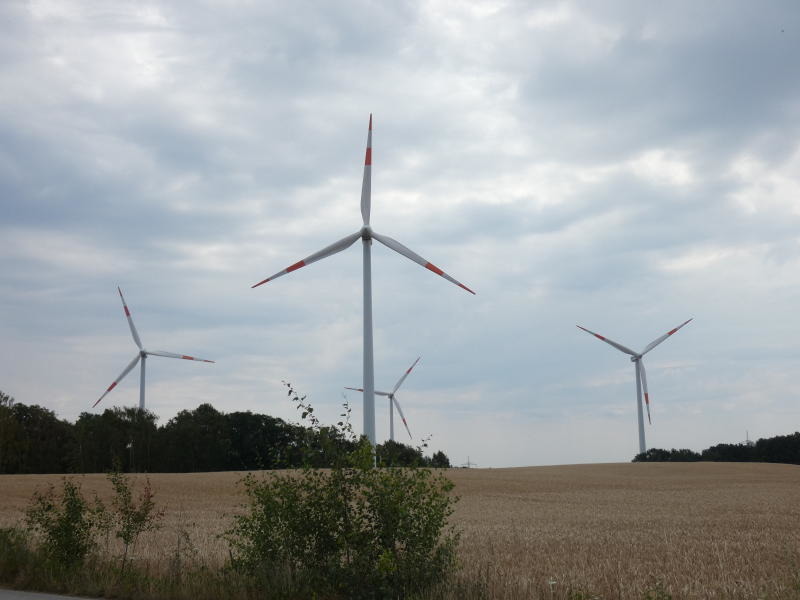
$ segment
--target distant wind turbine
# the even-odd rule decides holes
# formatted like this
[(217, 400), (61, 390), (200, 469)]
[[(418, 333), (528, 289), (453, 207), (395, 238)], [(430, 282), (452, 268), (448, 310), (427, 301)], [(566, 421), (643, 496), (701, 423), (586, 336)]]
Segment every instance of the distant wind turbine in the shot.
[[(390, 429), (390, 440), (394, 442), (394, 407), (396, 406), (401, 418), (410, 438), (413, 438), (399, 403), (396, 398), (395, 394), (409, 374), (419, 361), (421, 357), (418, 357), (410, 367), (409, 367), (398, 381), (391, 392), (386, 392), (375, 390), (374, 394), (388, 397), (389, 403)], [(359, 388), (345, 387), (345, 389), (364, 392), (364, 388)]]
[(118, 290), (133, 339), (139, 350), (136, 356), (94, 404), (93, 409), (141, 360), (140, 375), (140, 387), (139, 410), (145, 409), (145, 375), (146, 359), (150, 355), (181, 359), (214, 363), (214, 361), (198, 358), (191, 356), (161, 351), (149, 351), (143, 348), (141, 341), (132, 319), (131, 314), (119, 286)]
[(639, 443), (640, 453), (646, 452), (646, 448), (643, 415), (642, 404), (642, 390), (644, 390), (644, 398), (647, 409), (648, 421), (651, 424), (649, 398), (645, 368), (643, 361), (643, 356), (649, 352), (692, 320), (690, 319), (656, 339), (646, 346), (641, 352), (637, 353), (624, 346), (605, 337), (589, 330), (579, 325), (576, 326), (581, 329), (621, 351), (631, 356), (631, 360), (635, 365), (635, 371), (637, 395), (637, 406), (639, 437)]
[(363, 431), (374, 447), (376, 443), (375, 428), (373, 342), (372, 323), (371, 247), (373, 239), (471, 293), (476, 293), (399, 242), (387, 236), (376, 233), (370, 227), (372, 145), (372, 114), (370, 116), (361, 195), (361, 210), (363, 225), (361, 229), (252, 286), (254, 288), (300, 268), (347, 249), (358, 239), (362, 239), (363, 257), (363, 387), (364, 391), (363, 422)]

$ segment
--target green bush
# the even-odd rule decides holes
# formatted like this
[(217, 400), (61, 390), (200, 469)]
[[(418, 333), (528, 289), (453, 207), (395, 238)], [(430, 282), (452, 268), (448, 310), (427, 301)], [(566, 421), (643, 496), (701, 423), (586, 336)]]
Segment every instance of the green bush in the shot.
[(111, 519), (107, 519), (106, 514), (102, 515), (105, 521), (116, 526), (116, 537), (122, 541), (124, 548), (122, 559), (121, 568), (124, 573), (128, 554), (133, 552), (140, 535), (145, 532), (158, 529), (164, 513), (163, 509), (156, 509), (154, 501), (154, 494), (148, 477), (138, 499), (134, 500), (131, 482), (129, 477), (115, 470), (108, 474), (108, 478), (111, 483), (115, 493), (112, 502), (114, 512)]
[(64, 477), (61, 497), (56, 496), (54, 486), (50, 485), (44, 493), (36, 491), (26, 512), (26, 521), (28, 529), (42, 536), (44, 542), (41, 546), (46, 555), (61, 566), (72, 566), (82, 563), (91, 550), (95, 549), (95, 528), (94, 511), (88, 504), (81, 493), (79, 485), (70, 479)]
[[(292, 592), (299, 595), (317, 594), (326, 597), (371, 598), (398, 597), (424, 591), (448, 576), (454, 568), (458, 534), (447, 527), (447, 520), (457, 499), (450, 494), (453, 486), (443, 475), (424, 468), (374, 468), (372, 448), (366, 438), (360, 438), (348, 453), (340, 456), (334, 468), (322, 470), (309, 467), (294, 473), (268, 473), (262, 479), (249, 475), (243, 480), (248, 501), (245, 514), (236, 518), (228, 537), (233, 549), (232, 560), (234, 567), (266, 579), (285, 581)], [(346, 409), (343, 422), (336, 427), (346, 437), (354, 438)], [(310, 413), (304, 398), (294, 398), (307, 417)], [(320, 426), (314, 419), (312, 427)]]
[(116, 470), (107, 475), (114, 490), (112, 501), (112, 510), (108, 510), (96, 496), (91, 507), (80, 492), (80, 486), (69, 478), (63, 478), (63, 489), (61, 495), (57, 497), (53, 484), (49, 485), (45, 492), (35, 491), (26, 513), (27, 531), (39, 537), (38, 551), (61, 567), (73, 567), (83, 563), (88, 555), (98, 547), (97, 538), (102, 535), (105, 539), (105, 550), (108, 551), (110, 532), (114, 532), (116, 537), (122, 541), (124, 549), (120, 568), (124, 572), (129, 556), (133, 551), (141, 534), (158, 528), (164, 511), (155, 508), (153, 489), (148, 478), (138, 498), (134, 499), (132, 486), (129, 477)]
[(4, 583), (15, 582), (31, 561), (33, 553), (29, 546), (25, 532), (17, 528), (0, 528), (0, 580)]

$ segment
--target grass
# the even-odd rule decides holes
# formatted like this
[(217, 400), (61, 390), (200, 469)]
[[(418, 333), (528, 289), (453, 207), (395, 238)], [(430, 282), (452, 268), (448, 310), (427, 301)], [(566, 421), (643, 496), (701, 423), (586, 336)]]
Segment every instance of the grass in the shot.
[[(645, 598), (656, 600), (671, 598), (800, 598), (800, 467), (788, 465), (741, 463), (637, 463), (503, 469), (457, 469), (448, 471), (460, 498), (453, 521), (463, 532), (460, 550), (461, 568), (457, 579), (431, 594), (431, 598), (568, 598), (573, 600), (595, 598)], [(237, 483), (244, 473), (150, 474), (157, 505), (167, 509), (162, 531), (145, 536), (137, 549), (136, 564), (152, 573), (174, 571), (177, 547), (185, 568), (221, 567), (229, 555), (226, 543), (216, 536), (228, 528), (243, 499)], [(34, 490), (61, 479), (56, 475), (4, 476), (0, 476), (0, 528), (19, 523)], [(106, 500), (112, 491), (104, 475), (78, 476), (86, 495), (95, 491)]]

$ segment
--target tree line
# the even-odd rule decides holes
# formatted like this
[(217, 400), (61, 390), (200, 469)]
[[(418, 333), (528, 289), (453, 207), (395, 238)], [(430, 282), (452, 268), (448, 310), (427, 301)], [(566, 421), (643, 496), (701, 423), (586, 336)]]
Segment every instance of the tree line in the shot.
[[(202, 404), (193, 410), (183, 410), (163, 425), (157, 425), (157, 416), (151, 412), (134, 408), (110, 408), (99, 414), (83, 412), (74, 423), (58, 418), (54, 412), (40, 406), (20, 403), (0, 391), (0, 474), (56, 473), (106, 473), (117, 467), (129, 472), (194, 472), (273, 469), (330, 466), (338, 453), (352, 451), (353, 441), (346, 439), (337, 428), (321, 427), (316, 430), (267, 415), (250, 412), (222, 413), (209, 404)], [(421, 448), (390, 441), (376, 447), (377, 463), (384, 466), (417, 466), (450, 467), (449, 459), (441, 450), (427, 457)]]
[(632, 462), (682, 462), (705, 461), (728, 462), (759, 462), (800, 464), (800, 431), (792, 434), (760, 439), (756, 442), (731, 444), (722, 443), (705, 449), (698, 453), (688, 449), (674, 449), (668, 450), (656, 448), (652, 448), (643, 453), (638, 454)]

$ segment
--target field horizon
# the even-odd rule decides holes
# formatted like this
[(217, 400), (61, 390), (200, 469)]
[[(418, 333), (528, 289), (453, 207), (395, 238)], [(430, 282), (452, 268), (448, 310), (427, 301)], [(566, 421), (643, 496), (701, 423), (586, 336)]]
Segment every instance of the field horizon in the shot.
[[(654, 589), (662, 589), (677, 598), (737, 597), (800, 598), (800, 466), (779, 463), (688, 463), (604, 463), (498, 468), (444, 469), (460, 499), (450, 523), (462, 533), (459, 555), (462, 577), (479, 579), (493, 598), (564, 597), (577, 591), (601, 598), (641, 598)], [(146, 538), (137, 551), (137, 559), (162, 564), (180, 535), (188, 534), (198, 562), (221, 566), (229, 554), (221, 535), (230, 525), (232, 516), (241, 512), (244, 499), (239, 482), (245, 471), (149, 474), (157, 505), (166, 509), (163, 530)], [(34, 491), (56, 483), (65, 475), (1, 475), (0, 527), (18, 524)], [(111, 488), (103, 474), (75, 475), (86, 495), (109, 499)], [(133, 474), (138, 487), (145, 474)]]

